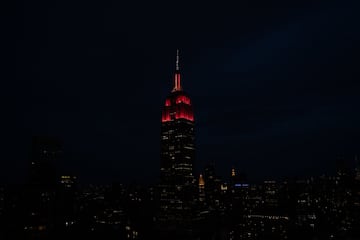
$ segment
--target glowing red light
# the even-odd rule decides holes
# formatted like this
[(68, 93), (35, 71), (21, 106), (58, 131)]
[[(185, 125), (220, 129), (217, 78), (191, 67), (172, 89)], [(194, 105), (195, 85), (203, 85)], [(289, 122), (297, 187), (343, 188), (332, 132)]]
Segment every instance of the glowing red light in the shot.
[(166, 108), (162, 113), (162, 122), (172, 121), (171, 120), (170, 115), (170, 113)]
[(171, 104), (171, 100), (170, 99), (166, 99), (165, 104), (165, 106), (170, 106)]
[(194, 120), (193, 113), (185, 110), (186, 109), (181, 109), (180, 111), (176, 113), (176, 117), (174, 118), (179, 119), (184, 119), (192, 121)]
[[(166, 122), (171, 121), (178, 119), (185, 119), (190, 121), (194, 121), (194, 117), (191, 105), (189, 104), (178, 104), (174, 105), (166, 106), (165, 107), (162, 112), (162, 122)], [(185, 100), (178, 103), (183, 103), (188, 102), (191, 100), (187, 97), (185, 96), (181, 96), (179, 97), (184, 97)]]
[(181, 95), (177, 97), (176, 101), (177, 105), (179, 103), (184, 103), (190, 105), (190, 100), (187, 96)]

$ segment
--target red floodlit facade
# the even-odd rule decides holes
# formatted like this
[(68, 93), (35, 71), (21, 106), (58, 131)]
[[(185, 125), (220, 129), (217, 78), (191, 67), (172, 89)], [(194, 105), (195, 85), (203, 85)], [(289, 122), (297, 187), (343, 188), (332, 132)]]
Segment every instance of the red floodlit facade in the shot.
[(162, 122), (164, 122), (173, 121), (177, 119), (184, 119), (190, 121), (194, 121), (194, 116), (190, 98), (186, 96), (184, 92), (180, 91), (178, 92), (172, 92), (170, 96), (165, 100), (165, 105), (162, 112)]

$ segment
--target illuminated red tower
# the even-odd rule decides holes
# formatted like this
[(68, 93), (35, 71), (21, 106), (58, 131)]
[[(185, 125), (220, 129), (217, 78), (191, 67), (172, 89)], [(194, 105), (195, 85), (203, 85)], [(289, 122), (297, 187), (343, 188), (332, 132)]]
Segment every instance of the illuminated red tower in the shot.
[(179, 66), (179, 52), (177, 51), (175, 76), (174, 77), (174, 86), (171, 92), (165, 100), (165, 105), (162, 111), (161, 140), (161, 165), (162, 181), (171, 182), (177, 184), (187, 184), (193, 181), (192, 171), (195, 152), (194, 141), (194, 118), (193, 109), (190, 98), (183, 90), (181, 83), (181, 76)]
[(192, 104), (190, 98), (183, 90), (181, 82), (181, 76), (179, 66), (179, 53), (177, 50), (176, 64), (176, 68), (174, 76), (174, 87), (166, 99), (162, 112), (161, 129), (161, 207), (164, 211), (162, 215), (163, 220), (175, 220), (184, 219), (184, 215), (190, 207), (193, 195), (191, 191), (194, 186), (193, 170), (193, 166), (195, 155), (194, 132), (194, 117)]

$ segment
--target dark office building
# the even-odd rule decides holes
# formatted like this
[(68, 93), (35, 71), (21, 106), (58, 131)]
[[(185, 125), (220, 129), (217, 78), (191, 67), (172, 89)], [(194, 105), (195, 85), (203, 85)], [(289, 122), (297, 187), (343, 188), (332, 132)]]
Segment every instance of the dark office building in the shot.
[(60, 159), (62, 155), (62, 151), (61, 144), (59, 140), (55, 138), (45, 137), (33, 137), (32, 142), (31, 154), (30, 159), (30, 184), (47, 185), (55, 185), (57, 181), (55, 167), (56, 162)]
[(213, 208), (217, 208), (220, 204), (220, 191), (221, 181), (217, 175), (216, 176), (214, 164), (210, 164), (205, 167), (204, 172), (204, 180), (206, 184), (204, 185), (205, 195), (206, 201), (209, 206)]
[(50, 137), (34, 137), (32, 141), (29, 172), (29, 183), (26, 187), (21, 205), (24, 209), (22, 217), (24, 226), (22, 228), (26, 235), (31, 239), (43, 239), (52, 238), (55, 228), (55, 217), (59, 215), (56, 211), (56, 191), (57, 181), (55, 165), (62, 156), (62, 149), (60, 141), (56, 138)]

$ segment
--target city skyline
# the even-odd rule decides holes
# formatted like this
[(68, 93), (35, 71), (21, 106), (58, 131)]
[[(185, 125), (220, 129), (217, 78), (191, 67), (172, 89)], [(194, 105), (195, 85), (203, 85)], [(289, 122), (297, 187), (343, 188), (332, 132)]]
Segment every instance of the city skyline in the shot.
[(5, 64), (2, 69), (10, 72), (10, 78), (3, 78), (1, 89), (2, 110), (0, 146), (0, 239), (103, 239), (246, 240), (360, 239), (360, 70), (358, 60), (360, 54), (359, 1), (296, 0), (245, 0), (232, 3), (220, 2), (174, 2), (93, 0), (83, 1), (56, 1), (15, 2), (15, 12), (7, 1), (3, 5)]
[[(338, 2), (330, 3), (305, 1), (285, 4), (285, 0), (270, 3), (263, 9), (247, 1), (242, 7), (231, 9), (225, 6), (194, 6), (188, 9), (184, 3), (176, 11), (188, 13), (186, 19), (179, 19), (165, 12), (161, 14), (154, 6), (148, 6), (152, 11), (143, 11), (130, 4), (121, 6), (115, 3), (98, 5), (93, 2), (68, 8), (66, 3), (43, 6), (24, 4), (16, 21), (19, 25), (16, 58), (16, 82), (5, 82), (5, 115), (10, 117), (1, 120), (5, 129), (2, 143), (5, 166), (0, 174), (2, 182), (13, 182), (25, 175), (32, 135), (46, 135), (59, 137), (64, 145), (64, 157), (59, 167), (74, 173), (84, 182), (128, 182), (133, 180), (156, 183), (159, 175), (160, 157), (160, 108), (171, 85), (174, 52), (177, 48), (181, 49), (184, 84), (192, 97), (196, 111), (197, 153), (196, 169), (201, 170), (207, 163), (215, 162), (219, 176), (228, 176), (232, 166), (247, 174), (250, 180), (301, 175), (317, 175), (334, 172), (336, 159), (342, 155), (350, 162), (358, 152), (360, 130), (358, 107), (360, 102), (357, 64), (359, 31), (356, 27), (357, 18), (355, 9)], [(177, 29), (168, 28), (161, 17), (172, 20)], [(131, 12), (137, 12), (136, 18), (130, 18)], [(88, 11), (79, 11), (83, 7)]]

